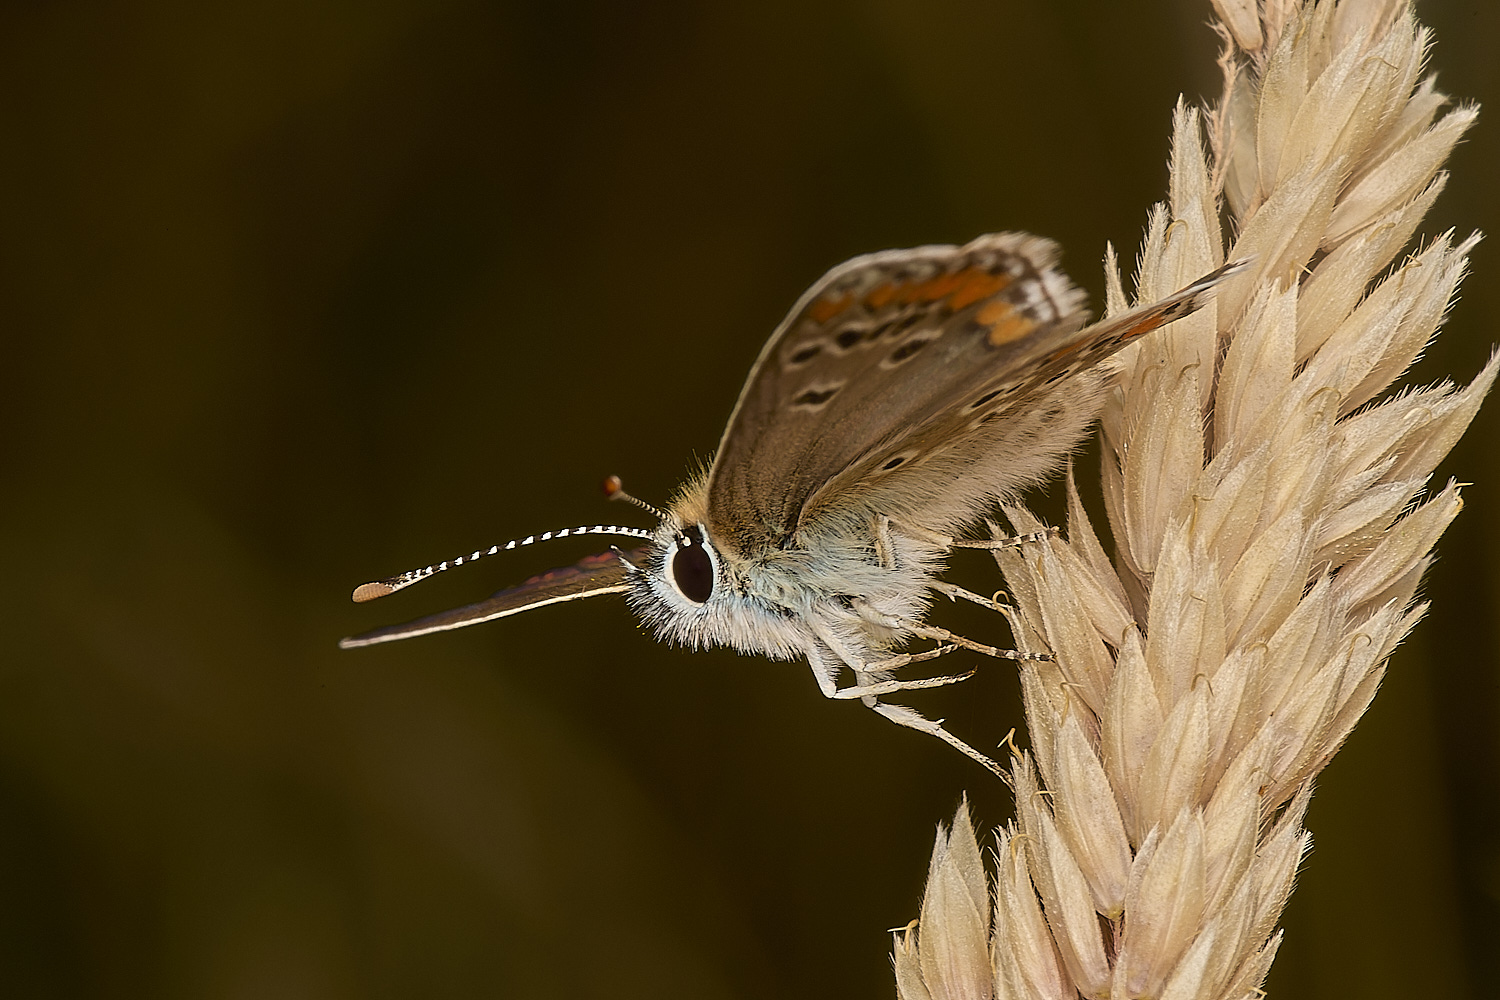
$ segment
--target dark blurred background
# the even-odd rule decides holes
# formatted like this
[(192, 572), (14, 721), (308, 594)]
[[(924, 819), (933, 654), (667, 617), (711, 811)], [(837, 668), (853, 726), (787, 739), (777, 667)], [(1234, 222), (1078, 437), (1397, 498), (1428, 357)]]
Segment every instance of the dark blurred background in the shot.
[[(1007, 792), (946, 746), (819, 694), (805, 666), (659, 647), (612, 598), (385, 648), (340, 653), (340, 635), (449, 606), (602, 548), (591, 539), (517, 553), (366, 608), (347, 602), (351, 585), (517, 535), (582, 522), (651, 520), (598, 495), (608, 472), (659, 503), (714, 446), (749, 364), (783, 311), (821, 271), (855, 253), (1021, 227), (1061, 239), (1073, 274), (1100, 302), (1105, 241), (1132, 253), (1149, 205), (1163, 194), (1171, 104), (1218, 93), (1207, 0), (1163, 2), (514, 2), (380, 0), (240, 3), (14, 2), (0, 9), (0, 298), (6, 332), (1, 403), (0, 990), (25, 997), (889, 997), (888, 933), (916, 915), (934, 828), (966, 793), (986, 826), (1011, 815)], [(1500, 405), (1493, 401), (1440, 474), (1474, 482), (1427, 587), (1436, 609), (1398, 654), (1376, 706), (1326, 774), (1309, 816), (1316, 838), (1269, 987), (1277, 997), (1494, 996), (1493, 948), (1500, 935), (1500, 751), (1495, 619)], [(1487, 0), (1423, 4), (1444, 90), (1500, 108), (1500, 8)], [(1472, 377), (1498, 337), (1500, 255), (1483, 243), (1456, 311), (1416, 378)], [(1500, 129), (1482, 117), (1425, 232), (1499, 228)], [(975, 681), (911, 701), (983, 746), (1020, 724), (1013, 669), (989, 662)], [(982, 559), (954, 570), (974, 590), (1000, 585)], [(1004, 636), (981, 612), (942, 619), (975, 634)]]

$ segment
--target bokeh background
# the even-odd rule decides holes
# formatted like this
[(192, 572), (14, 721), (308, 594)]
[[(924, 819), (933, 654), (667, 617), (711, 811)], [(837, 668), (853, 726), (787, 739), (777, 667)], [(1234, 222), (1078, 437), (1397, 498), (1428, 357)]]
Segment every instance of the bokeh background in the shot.
[[(347, 603), (352, 584), (536, 530), (598, 520), (651, 521), (599, 498), (604, 474), (659, 502), (713, 448), (751, 359), (791, 301), (826, 268), (856, 253), (1020, 227), (1061, 239), (1073, 274), (1100, 302), (1104, 242), (1130, 250), (1163, 190), (1171, 104), (1217, 93), (1207, 1), (953, 0), (615, 2), (34, 0), (0, 8), (0, 554), (0, 990), (13, 997), (889, 997), (888, 930), (915, 917), (933, 831), (966, 793), (985, 825), (1011, 815), (1005, 790), (946, 746), (819, 695), (805, 666), (658, 647), (615, 599), (547, 609), (491, 626), (345, 654), (339, 636), (465, 601), (602, 546), (565, 542), (482, 565), (370, 607)], [(1492, 962), (1500, 931), (1500, 754), (1495, 565), (1500, 559), (1500, 404), (1493, 401), (1440, 473), (1474, 483), (1427, 586), (1436, 609), (1399, 653), (1373, 710), (1325, 776), (1309, 817), (1317, 842), (1286, 917), (1287, 939), (1269, 985), (1276, 997), (1496, 996)], [(1444, 90), (1500, 109), (1500, 7), (1487, 0), (1423, 3)], [(1455, 314), (1415, 378), (1472, 377), (1500, 335), (1500, 253), (1483, 243)], [(1425, 232), (1499, 230), (1500, 127), (1482, 117)], [(1012, 669), (988, 662), (974, 681), (912, 701), (984, 746), (1021, 722)], [(954, 568), (974, 590), (999, 585), (983, 559)], [(977, 635), (1004, 636), (978, 611), (942, 620)]]

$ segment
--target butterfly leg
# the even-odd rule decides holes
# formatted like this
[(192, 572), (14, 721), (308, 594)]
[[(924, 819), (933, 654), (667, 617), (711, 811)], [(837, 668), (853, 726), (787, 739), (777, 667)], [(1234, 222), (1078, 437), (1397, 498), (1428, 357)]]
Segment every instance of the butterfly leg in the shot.
[(979, 643), (942, 628), (904, 619), (881, 612), (864, 600), (855, 600), (854, 607), (867, 620), (891, 629), (908, 632), (921, 637), (954, 644), (992, 657), (1017, 660), (1051, 661), (1052, 657), (1047, 654), (1028, 653), (1016, 650), (1005, 650)]
[(987, 598), (956, 585), (938, 580), (931, 584), (932, 589), (952, 600), (965, 600), (993, 611), (997, 611), (1003, 614), (1012, 606), (1007, 602), (1003, 602), (999, 598), (1003, 591), (997, 591), (995, 596)]
[[(949, 644), (919, 653), (902, 654), (875, 661), (864, 661), (828, 630), (815, 626), (815, 631), (824, 646), (837, 660), (823, 657), (809, 650), (809, 660), (824, 696), (836, 700), (863, 700), (869, 706), (877, 696), (905, 690), (924, 689), (958, 683), (972, 676), (973, 670), (965, 674), (903, 680), (890, 677), (890, 672), (913, 663), (931, 660), (957, 650), (957, 645)], [(844, 688), (837, 687), (837, 673), (845, 666), (855, 674), (855, 684)]]
[(988, 769), (1004, 780), (1008, 780), (1007, 775), (998, 763), (950, 733), (942, 726), (942, 720), (930, 720), (907, 706), (877, 703), (869, 705), (878, 713), (896, 723), (937, 737)]
[[(878, 702), (878, 696), (897, 691), (940, 686), (964, 680), (972, 674), (905, 681), (883, 678), (879, 675), (910, 663), (934, 658), (955, 650), (957, 646), (947, 645), (918, 654), (904, 654), (878, 661), (862, 662), (830, 630), (814, 623), (814, 632), (820, 642), (808, 648), (808, 657), (821, 691), (827, 698), (840, 700), (858, 698), (868, 707), (896, 723), (939, 738), (1004, 779), (1009, 780), (998, 764), (946, 730), (940, 720), (930, 720), (909, 707)], [(837, 673), (845, 666), (855, 674), (857, 684), (843, 689), (837, 688)]]
[(883, 514), (872, 518), (871, 529), (878, 563), (883, 569), (892, 570), (896, 569), (895, 550), (890, 535), (891, 518)]
[(991, 550), (1018, 547), (1045, 541), (1060, 534), (1060, 528), (1052, 527), (1040, 531), (994, 539), (954, 539), (952, 543), (953, 547)]
[[(991, 610), (1007, 614), (1011, 605), (999, 600), (999, 592), (991, 598), (987, 598), (945, 581), (934, 581), (931, 586), (934, 590), (953, 600), (966, 600)], [(889, 516), (881, 515), (872, 519), (871, 528), (878, 561), (883, 568), (895, 569), (894, 547), (889, 534), (893, 521)], [(1055, 529), (995, 541), (996, 547), (1007, 547), (1045, 539), (1055, 533)], [(961, 541), (924, 531), (928, 539), (949, 546), (966, 544)]]
[[(972, 670), (963, 674), (905, 680), (891, 679), (885, 681), (864, 679), (852, 686), (835, 690), (829, 697), (838, 700), (861, 700), (871, 707), (874, 699), (881, 695), (907, 690), (927, 689), (959, 683), (972, 677), (975, 672)], [(953, 646), (943, 648), (943, 653), (959, 647)]]
[[(916, 526), (897, 522), (889, 518), (881, 518), (887, 531), (891, 528), (910, 537), (949, 549), (954, 548), (968, 548), (992, 550), (1019, 547), (1023, 545), (1044, 541), (1059, 534), (1060, 529), (1054, 527), (1035, 532), (993, 539), (961, 539)], [(879, 535), (877, 535), (877, 553), (879, 550)]]

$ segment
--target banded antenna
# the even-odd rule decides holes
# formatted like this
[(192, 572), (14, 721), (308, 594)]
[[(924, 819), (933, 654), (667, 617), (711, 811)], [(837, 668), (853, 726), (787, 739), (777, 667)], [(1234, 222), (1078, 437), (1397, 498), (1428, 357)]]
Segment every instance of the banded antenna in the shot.
[(607, 500), (616, 500), (628, 502), (643, 509), (657, 517), (661, 521), (665, 521), (669, 518), (665, 512), (651, 504), (632, 495), (624, 490), (621, 478), (617, 475), (612, 474), (603, 481), (603, 491)]
[(362, 603), (386, 596), (451, 568), (474, 562), (483, 557), (549, 540), (582, 535), (616, 535), (644, 539), (653, 538), (655, 533), (649, 530), (625, 526), (603, 525), (585, 526), (587, 525), (546, 532), (496, 545), (419, 569), (411, 570), (396, 576), (362, 584), (352, 592), (353, 602)]

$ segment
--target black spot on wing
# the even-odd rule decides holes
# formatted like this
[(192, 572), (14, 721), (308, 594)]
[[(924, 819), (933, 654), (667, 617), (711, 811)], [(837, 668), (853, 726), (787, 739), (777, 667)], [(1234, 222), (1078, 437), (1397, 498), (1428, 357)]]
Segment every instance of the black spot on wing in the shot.
[(899, 346), (888, 358), (889, 364), (898, 364), (913, 356), (930, 343), (932, 338), (910, 340)]
[(805, 391), (794, 399), (793, 404), (800, 407), (816, 408), (822, 406), (835, 395), (839, 387), (834, 387), (820, 390), (810, 389)]
[(1066, 368), (1047, 378), (1043, 384), (1049, 386), (1065, 379), (1074, 374), (1076, 366), (1071, 365)]
[(901, 453), (890, 457), (882, 464), (871, 471), (873, 475), (882, 475), (912, 463), (919, 458), (921, 452), (909, 449)]
[(839, 332), (833, 339), (841, 350), (848, 350), (862, 341), (866, 335), (865, 331), (851, 326)]

